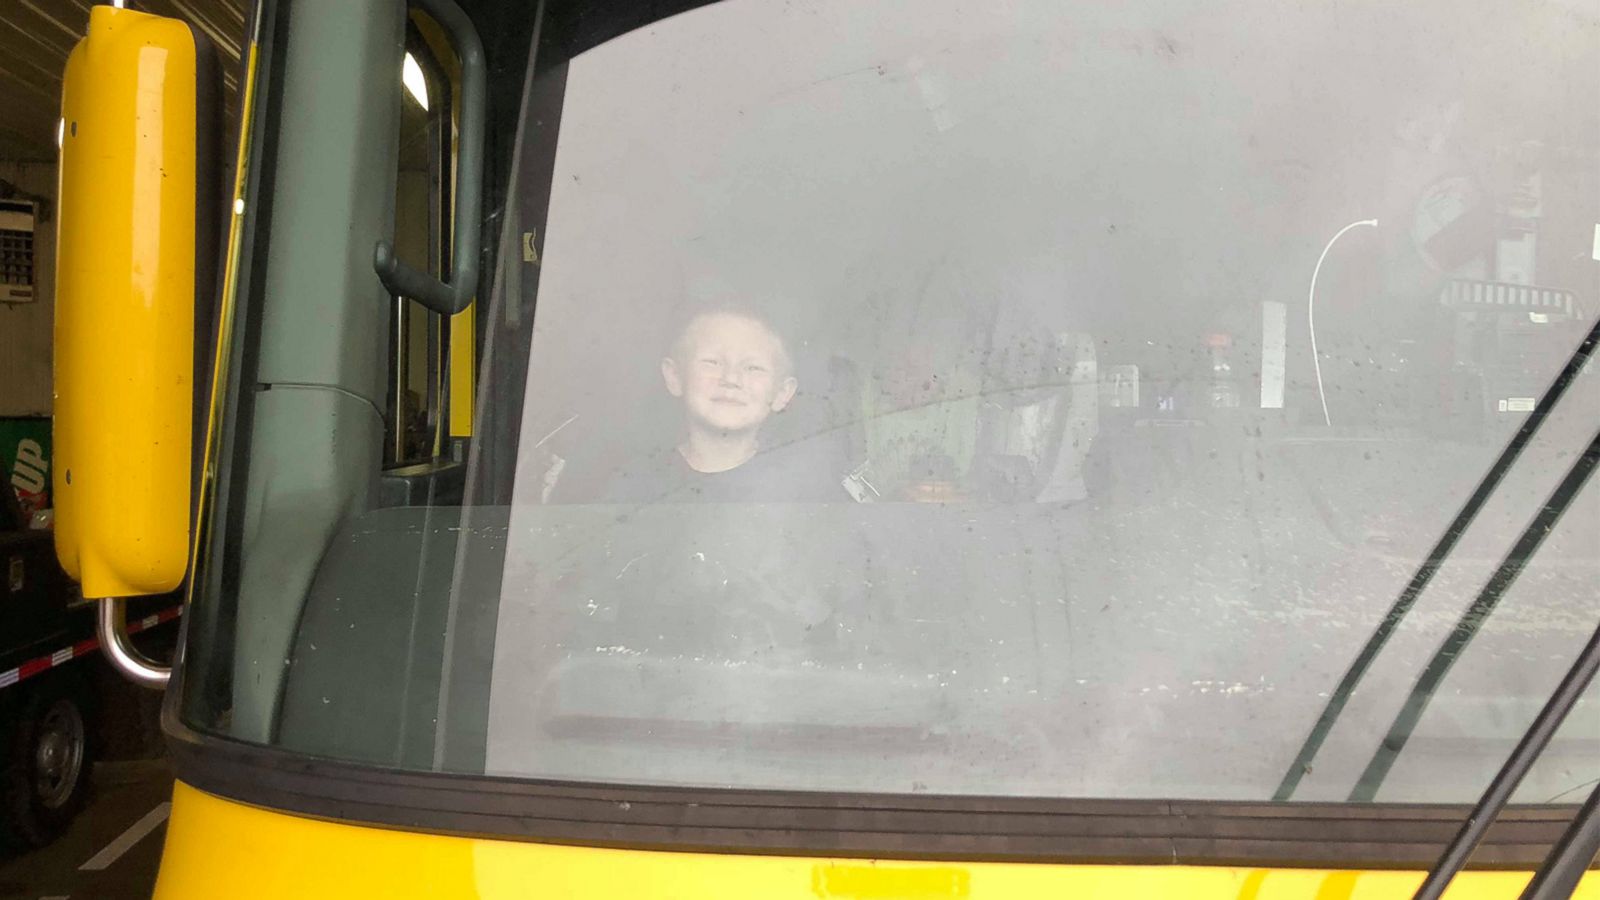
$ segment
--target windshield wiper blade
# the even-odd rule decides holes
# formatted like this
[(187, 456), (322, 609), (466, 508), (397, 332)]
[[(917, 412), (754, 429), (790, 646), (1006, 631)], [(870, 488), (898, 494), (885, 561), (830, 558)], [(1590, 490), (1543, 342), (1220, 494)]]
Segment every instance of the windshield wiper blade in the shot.
[(1376, 658), (1493, 493), (1591, 357), (1600, 341), (1600, 317), (1574, 351), (1535, 407), (1506, 445), (1381, 621), (1339, 682), (1273, 795), (1273, 800), (1286, 801), (1291, 798), (1354, 691)]
[[(1438, 685), (1550, 532), (1580, 494), (1600, 460), (1600, 433), (1596, 433), (1582, 455), (1576, 460), (1429, 663), (1351, 795), (1352, 800), (1371, 800), (1405, 745)], [(1600, 666), (1600, 628), (1595, 631), (1417, 891), (1415, 900), (1437, 900), (1460, 870), (1593, 679)], [(1598, 788), (1528, 887), (1547, 897), (1566, 896), (1557, 892), (1578, 866), (1578, 878), (1593, 858), (1596, 823), (1592, 806), (1600, 792)], [(1578, 865), (1577, 858), (1587, 845), (1590, 854)]]
[[(1463, 613), (1424, 669), (1380, 745), (1348, 797), (1351, 802), (1371, 801), (1402, 751), (1440, 684), (1560, 520), (1583, 490), (1585, 484), (1600, 461), (1600, 433), (1597, 433), (1529, 523), (1468, 609)], [(1542, 743), (1532, 751), (1534, 756), (1544, 747)], [(1509, 765), (1523, 749), (1520, 744)], [(1536, 727), (1543, 718), (1534, 720)]]

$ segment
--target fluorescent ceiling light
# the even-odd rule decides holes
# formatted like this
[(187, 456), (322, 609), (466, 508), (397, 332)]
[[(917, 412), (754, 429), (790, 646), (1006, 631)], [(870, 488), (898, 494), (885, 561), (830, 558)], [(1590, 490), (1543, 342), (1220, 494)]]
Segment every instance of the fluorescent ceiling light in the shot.
[(426, 82), (422, 70), (413, 55), (408, 52), (404, 58), (402, 77), (403, 85), (411, 96), (421, 107), (425, 111), (429, 109), (429, 101)]

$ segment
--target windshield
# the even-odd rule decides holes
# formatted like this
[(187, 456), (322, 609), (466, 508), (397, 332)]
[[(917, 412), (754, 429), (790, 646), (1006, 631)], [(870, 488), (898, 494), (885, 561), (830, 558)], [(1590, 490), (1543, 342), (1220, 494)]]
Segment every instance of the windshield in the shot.
[[(263, 373), (233, 458), (236, 515), (210, 552), (229, 557), (199, 624), (185, 709), (198, 728), (307, 753), (398, 767), (589, 782), (842, 791), (1068, 797), (1271, 799), (1342, 676), (1588, 333), (1600, 312), (1600, 16), (1590, 3), (1008, 3), (980, 9), (956, 0), (726, 0), (647, 25), (535, 70), (495, 127), (518, 135), (505, 178), (493, 289), (482, 298), (476, 430), (462, 449), (456, 490), (392, 491), (378, 463), (382, 411), (284, 389)], [(1577, 495), (1440, 685), (1383, 780), (1359, 800), (1464, 802), (1476, 798), (1594, 627), (1600, 593), (1600, 488)], [(1292, 799), (1346, 800), (1424, 668), (1593, 434), (1600, 392), (1586, 366), (1474, 519), (1346, 703)], [(1600, 775), (1600, 709), (1591, 692), (1518, 792), (1522, 803), (1573, 799)], [(286, 314), (294, 256), (278, 243), (265, 279), (261, 341), (310, 341), (317, 319)]]

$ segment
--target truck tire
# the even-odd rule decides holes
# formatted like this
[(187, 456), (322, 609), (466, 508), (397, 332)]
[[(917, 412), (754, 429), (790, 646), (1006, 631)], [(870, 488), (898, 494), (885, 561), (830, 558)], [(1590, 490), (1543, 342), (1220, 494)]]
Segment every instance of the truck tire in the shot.
[(87, 799), (92, 761), (87, 693), (74, 672), (42, 677), (37, 684), (18, 686), (25, 694), (11, 710), (12, 719), (0, 733), (0, 827), (0, 845), (19, 850), (42, 846), (59, 835), (83, 807)]

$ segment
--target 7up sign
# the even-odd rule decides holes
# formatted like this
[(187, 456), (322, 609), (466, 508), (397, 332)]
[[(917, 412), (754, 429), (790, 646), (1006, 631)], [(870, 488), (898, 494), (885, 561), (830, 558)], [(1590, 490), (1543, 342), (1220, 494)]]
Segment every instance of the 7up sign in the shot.
[(0, 478), (18, 496), (25, 516), (50, 506), (50, 420), (45, 418), (0, 418)]

